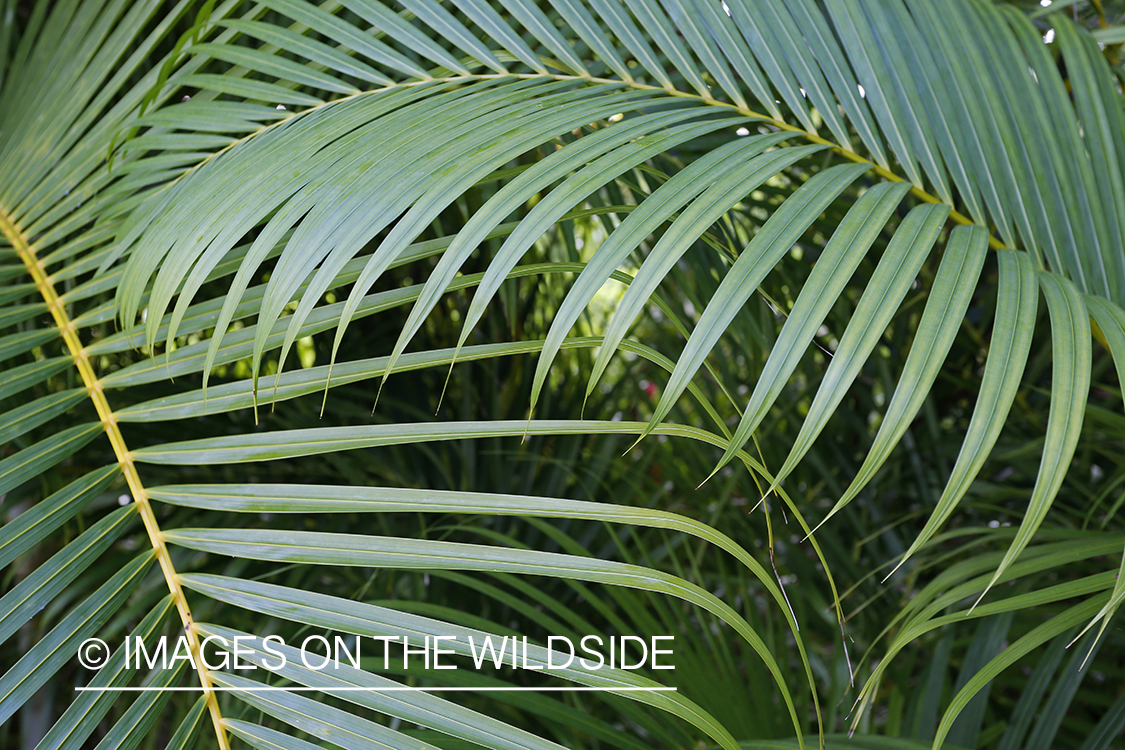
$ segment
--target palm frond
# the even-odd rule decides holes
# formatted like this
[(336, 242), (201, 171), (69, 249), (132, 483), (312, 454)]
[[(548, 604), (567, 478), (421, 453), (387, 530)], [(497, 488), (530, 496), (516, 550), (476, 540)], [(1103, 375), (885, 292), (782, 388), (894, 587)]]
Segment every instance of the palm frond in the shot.
[[(706, 447), (708, 493), (737, 458), (765, 507), (769, 557), (784, 540), (768, 514), (775, 498), (804, 532), (843, 631), (843, 609), (822, 538), (914, 438), (959, 338), (990, 318), (959, 452), (933, 483), (927, 523), (896, 550), (913, 564), (971, 492), (1013, 412), (1049, 368), (1048, 415), (1034, 426), (1035, 478), (1021, 488), (1019, 528), (983, 532), (998, 550), (946, 567), (887, 624), (888, 656), (965, 618), (980, 620), (979, 642), (934, 730), (933, 744), (979, 741), (988, 685), (1025, 656), (1100, 623), (1083, 652), (1090, 655), (1125, 597), (1125, 583), (1107, 569), (1052, 587), (1043, 580), (1060, 565), (1095, 566), (1121, 551), (1120, 534), (1044, 542), (1043, 530), (1083, 442), (1090, 393), (1110, 361), (1125, 374), (1125, 126), (1118, 83), (1093, 37), (1062, 14), (1051, 15), (1053, 46), (1020, 10), (976, 0), (795, 0), (418, 1), (207, 3), (192, 24), (184, 1), (161, 15), (152, 4), (90, 0), (35, 9), (0, 29), (0, 230), (0, 358), (9, 370), (0, 395), (36, 394), (5, 411), (0, 493), (39, 499), (0, 531), (0, 563), (46, 547), (75, 517), (100, 516), (0, 598), (0, 640), (11, 638), (54, 601), (66, 612), (0, 679), (0, 719), (6, 720), (66, 667), (80, 641), (106, 631), (155, 638), (175, 608), (197, 658), (204, 638), (243, 638), (260, 679), (194, 665), (202, 699), (176, 706), (171, 747), (191, 747), (208, 713), (219, 748), (233, 735), (258, 748), (438, 747), (455, 740), (491, 748), (558, 748), (570, 735), (607, 738), (619, 731), (598, 719), (565, 727), (576, 706), (527, 699), (520, 708), (563, 725), (552, 740), (517, 712), (495, 716), (434, 695), (379, 692), (402, 683), (361, 667), (323, 673), (292, 660), (278, 668), (250, 628), (265, 622), (372, 637), (457, 634), (457, 654), (470, 658), (468, 639), (496, 636), (443, 609), (415, 613), (368, 601), (373, 575), (418, 570), (525, 594), (545, 579), (619, 628), (684, 618), (729, 627), (772, 679), (800, 746), (814, 723), (824, 741), (817, 668), (776, 566), (769, 572), (745, 544), (688, 514), (564, 497), (561, 480), (542, 491), (428, 490), (420, 462), (448, 440), (463, 448), (570, 439), (589, 447), (632, 435), (634, 457), (657, 438)], [(649, 737), (672, 721), (686, 737), (737, 749), (740, 741), (693, 696), (662, 691), (673, 679), (576, 665), (552, 674), (598, 694)], [(886, 405), (871, 439), (815, 524), (794, 475), (834, 454), (816, 449), (847, 399), (876, 367), (886, 374)], [(530, 353), (537, 364), (487, 419), (471, 418), (472, 389), (460, 388), (466, 419), (429, 421), (419, 412), (444, 400), (382, 394), (407, 372), (518, 362)], [(1057, 734), (1048, 717), (1025, 733), (1049, 680), (1058, 680), (1044, 717), (1064, 716), (1086, 667), (1050, 646), (1003, 747)], [(696, 583), (698, 560), (715, 546), (733, 558), (737, 573), (719, 578), (757, 586), (788, 632), (775, 637), (752, 610)], [(543, 519), (601, 524), (662, 540), (638, 560), (604, 559)], [(39, 746), (80, 747), (112, 708), (111, 692), (81, 692)], [(623, 356), (635, 356), (663, 371), (659, 397), (626, 418), (610, 397)], [(551, 306), (532, 334), (491, 341), (517, 280), (540, 285)], [(168, 693), (152, 691), (115, 716), (105, 747), (136, 747), (169, 708)], [(542, 547), (524, 548), (503, 530), (462, 524), (461, 516), (525, 519)], [(415, 474), (414, 487), (367, 486), (376, 473), (353, 456), (410, 456), (381, 477)], [(260, 409), (321, 392), (326, 425)], [(653, 310), (683, 338), (674, 357), (640, 337)], [(446, 524), (423, 534), (377, 533), (389, 514), (406, 512)], [(340, 484), (259, 480), (275, 466), (316, 467)], [(328, 363), (288, 370), (290, 355), (329, 331)], [(814, 382), (794, 375), (832, 322), (836, 335)], [(117, 651), (90, 686), (119, 688), (137, 676)], [(870, 668), (852, 728), (862, 722), (892, 659)], [(799, 429), (775, 428), (796, 379), (803, 402)], [(721, 359), (753, 348), (750, 382), (732, 382)], [(997, 654), (1014, 612), (1048, 612)], [(1118, 700), (1090, 736), (1106, 747), (1125, 714)], [(881, 353), (902, 320), (910, 331), (901, 368)], [(289, 683), (338, 695), (337, 702), (259, 689)], [(375, 417), (333, 403), (335, 393), (376, 406)], [(455, 341), (431, 333), (438, 314), (460, 327)], [(664, 290), (691, 288), (700, 304), (668, 303)], [(121, 476), (129, 505), (115, 510), (107, 489)], [(527, 646), (533, 664), (549, 664), (549, 648)], [(113, 556), (121, 569), (108, 577), (94, 562)], [(301, 571), (283, 585), (262, 580), (288, 569)], [(933, 665), (931, 685), (939, 700), (945, 676)], [(177, 684), (178, 670), (155, 678), (158, 688)], [(791, 671), (801, 671), (809, 689), (793, 690)], [(453, 309), (448, 296), (464, 292), (467, 309)], [(1092, 338), (1110, 354), (1099, 366)]]

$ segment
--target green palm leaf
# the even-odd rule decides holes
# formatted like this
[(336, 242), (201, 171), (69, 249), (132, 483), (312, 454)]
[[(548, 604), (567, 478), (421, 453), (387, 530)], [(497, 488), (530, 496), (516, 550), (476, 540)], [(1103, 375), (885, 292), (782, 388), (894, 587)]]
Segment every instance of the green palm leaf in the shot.
[[(1119, 527), (1110, 483), (1093, 488), (1123, 436), (1119, 385), (1125, 367), (1125, 118), (1114, 60), (1077, 21), (974, 0), (796, 0), (495, 0), (205, 2), (191, 19), (187, 5), (96, 1), (9, 3), (0, 22), (0, 410), (0, 487), (7, 524), (0, 531), (0, 641), (21, 643), (0, 679), (0, 720), (18, 722), (26, 746), (134, 748), (161, 736), (175, 749), (240, 740), (259, 748), (595, 747), (721, 745), (843, 729), (836, 709), (853, 677), (839, 576), (860, 590), (882, 565), (906, 571), (901, 607), (874, 589), (847, 626), (861, 631), (868, 606), (886, 614), (862, 640), (871, 649), (887, 635), (884, 659), (864, 668), (853, 727), (868, 728), (876, 687), (896, 684), (887, 732), (897, 736), (908, 711), (921, 738), (1032, 747), (1059, 737), (1092, 656), (1121, 646), (1110, 625), (1125, 596), (1105, 558), (1121, 553), (1120, 537), (1076, 527), (1076, 516)], [(507, 618), (546, 628), (673, 629), (685, 644), (682, 674), (570, 667), (554, 675), (598, 694), (455, 700), (386, 688), (443, 684), (439, 674), (270, 667), (262, 631), (496, 636)], [(95, 677), (77, 674), (73, 655), (86, 637), (157, 639), (173, 607), (195, 662), (144, 677), (117, 649)], [(916, 696), (891, 671), (910, 646), (939, 642), (946, 661), (958, 623), (985, 617), (937, 721), (947, 667), (934, 658)], [(993, 687), (1049, 641), (1004, 736), (981, 732)], [(711, 668), (764, 704), (762, 736), (736, 736), (723, 722), (739, 695), (705, 676)], [(203, 639), (250, 636), (251, 677), (200, 660)], [(529, 673), (449, 677), (454, 685), (537, 688)], [(56, 688), (67, 705), (37, 737), (33, 694)], [(1117, 701), (1094, 726), (1086, 745), (1108, 747), (1125, 713)], [(1057, 644), (1098, 625), (1082, 652), (1063, 664)], [(688, 502), (660, 508), (676, 485), (711, 480)], [(880, 503), (889, 486), (920, 500), (909, 513)], [(529, 645), (534, 664), (550, 663), (550, 648)], [(878, 538), (883, 560), (857, 563)], [(997, 654), (991, 644), (1011, 629), (1012, 645)], [(115, 694), (140, 680), (152, 690)]]

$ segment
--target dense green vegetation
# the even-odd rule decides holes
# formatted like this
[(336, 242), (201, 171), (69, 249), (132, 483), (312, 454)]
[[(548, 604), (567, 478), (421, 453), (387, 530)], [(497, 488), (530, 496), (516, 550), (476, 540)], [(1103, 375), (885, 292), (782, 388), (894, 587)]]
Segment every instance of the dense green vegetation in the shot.
[[(25, 749), (253, 747), (270, 750), (851, 747), (1120, 748), (1125, 718), (1125, 561), (1125, 429), (1120, 378), (1125, 371), (1125, 9), (1099, 0), (1011, 3), (970, 0), (265, 0), (261, 2), (2, 1), (0, 34), (0, 747)], [(674, 636), (670, 670), (543, 666), (550, 637)], [(127, 637), (155, 647), (162, 635), (198, 657), (203, 640), (242, 636), (252, 672), (180, 659), (168, 670), (127, 662)], [(453, 636), (450, 672), (383, 656), (374, 638)], [(315, 635), (364, 645), (358, 668), (303, 669), (295, 646)], [(528, 665), (475, 669), (468, 638), (526, 636)], [(115, 655), (97, 672), (78, 659), (88, 638), (103, 639)], [(273, 663), (265, 635), (285, 640), (286, 666)]]

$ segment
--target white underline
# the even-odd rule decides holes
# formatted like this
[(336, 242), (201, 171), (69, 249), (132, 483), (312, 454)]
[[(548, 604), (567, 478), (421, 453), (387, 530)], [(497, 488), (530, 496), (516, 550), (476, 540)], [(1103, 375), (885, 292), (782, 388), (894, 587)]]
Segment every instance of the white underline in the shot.
[[(213, 687), (209, 689), (218, 692), (269, 692), (273, 691), (294, 692), (306, 691), (319, 692), (338, 692), (357, 691), (381, 693), (386, 692), (677, 692), (677, 687), (472, 687), (420, 687), (401, 686), (397, 687), (255, 687), (242, 688), (236, 687)], [(204, 687), (76, 687), (75, 692), (205, 692)]]

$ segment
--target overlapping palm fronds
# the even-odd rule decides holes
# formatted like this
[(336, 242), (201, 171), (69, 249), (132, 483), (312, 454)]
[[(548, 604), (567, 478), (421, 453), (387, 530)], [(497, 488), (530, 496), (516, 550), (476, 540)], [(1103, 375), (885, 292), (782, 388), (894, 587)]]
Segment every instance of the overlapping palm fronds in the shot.
[[(990, 320), (956, 454), (895, 565), (914, 560), (959, 510), (1030, 387), (1050, 383), (1032, 446), (1037, 474), (1021, 494), (1022, 521), (987, 537), (1005, 548), (947, 567), (888, 624), (890, 656), (946, 624), (981, 619), (979, 644), (932, 734), (933, 744), (978, 740), (982, 694), (1006, 666), (1051, 642), (1000, 746), (1021, 747), (1047, 682), (1060, 674), (1048, 715), (1063, 717), (1091, 652), (1060, 667), (1062, 644), (1085, 626), (1102, 637), (1125, 596), (1125, 577), (1108, 568), (1057, 588), (1042, 583), (1056, 567), (1121, 555), (1121, 534), (1039, 534), (1083, 445), (1090, 389), (1125, 373), (1125, 135), (1120, 89), (1094, 37), (1062, 15), (1051, 16), (1053, 46), (1019, 9), (973, 0), (655, 0), (235, 2), (198, 11), (117, 2), (13, 3), (0, 33), (0, 199), (4, 440), (14, 448), (0, 463), (0, 492), (28, 506), (0, 531), (2, 562), (48, 548), (73, 518), (96, 519), (0, 598), (0, 637), (10, 639), (55, 601), (66, 613), (0, 677), (0, 719), (8, 720), (51, 680), (70, 673), (77, 644), (107, 629), (153, 638), (175, 614), (195, 653), (206, 636), (262, 635), (260, 627), (315, 628), (371, 637), (497, 633), (504, 624), (445, 608), (411, 611), (388, 583), (388, 603), (362, 593), (385, 571), (425, 571), (465, 586), (555, 584), (617, 628), (648, 622), (665, 597), (686, 603), (689, 622), (719, 623), (770, 677), (796, 737), (823, 729), (815, 656), (774, 567), (744, 537), (637, 500), (472, 484), (454, 492), (400, 467), (367, 467), (373, 456), (424, 456), (437, 443), (603, 446), (619, 435), (640, 452), (657, 436), (714, 449), (703, 494), (736, 458), (745, 492), (792, 515), (842, 610), (821, 539), (886, 467), (924, 410), (969, 319)], [(272, 669), (259, 643), (247, 657), (262, 670), (253, 677), (195, 666), (200, 700), (177, 707), (168, 747), (189, 747), (206, 723), (206, 743), (300, 750), (318, 742), (351, 748), (636, 746), (636, 735), (699, 738), (731, 750), (741, 741), (691, 693), (639, 690), (676, 685), (674, 677), (572, 667), (551, 673), (567, 684), (598, 688), (621, 722), (588, 717), (572, 702), (515, 702), (544, 723), (427, 694), (378, 692), (398, 683), (367, 665), (326, 674), (294, 665)], [(911, 336), (859, 465), (820, 514), (789, 483), (824, 438), (905, 314)], [(552, 525), (535, 525), (537, 545), (460, 521), (465, 517), (550, 519), (675, 536), (666, 553), (607, 560)], [(465, 386), (458, 419), (429, 420), (421, 408), (443, 408), (441, 378), (470, 362), (494, 366), (536, 356), (517, 400), (482, 415)], [(764, 592), (762, 607), (789, 631), (771, 635), (747, 603), (678, 563), (677, 546), (702, 543), (738, 568), (728, 579)], [(37, 746), (81, 748), (120, 696), (82, 691)], [(829, 320), (839, 326), (794, 430), (766, 429)], [(170, 692), (145, 692), (117, 717), (99, 747), (136, 747), (167, 708)], [(519, 279), (537, 286), (539, 336), (483, 337)], [(661, 371), (656, 398), (625, 419), (612, 392), (626, 354)], [(719, 361), (741, 335), (756, 340), (747, 383), (725, 380)], [(695, 312), (667, 292), (700, 267), (709, 294)], [(1108, 747), (1125, 714), (1119, 699), (1090, 731), (1093, 747)], [(119, 651), (90, 685), (120, 687), (136, 676)], [(646, 340), (635, 326), (654, 311), (687, 341)], [(394, 513), (444, 519), (435, 536), (387, 526)], [(861, 723), (891, 660), (871, 668), (851, 725)], [(770, 274), (791, 273), (799, 247), (816, 249), (778, 303)], [(1011, 614), (1047, 610), (1000, 653)], [(284, 416), (303, 395), (320, 401), (324, 421)], [(766, 303), (779, 317), (752, 331), (746, 312)], [(328, 361), (291, 364), (316, 336)], [(424, 389), (386, 401), (397, 380), (417, 377)], [(104, 509), (108, 487), (125, 480), (124, 508)], [(277, 465), (326, 473), (320, 482), (284, 476)], [(1031, 378), (1029, 362), (1049, 350), (1050, 376)], [(632, 476), (628, 458), (604, 464), (603, 477)], [(59, 471), (93, 455), (98, 461), (63, 484)], [(325, 692), (254, 692), (270, 683)], [(458, 327), (446, 343), (433, 316)], [(366, 584), (338, 570), (370, 570)]]

